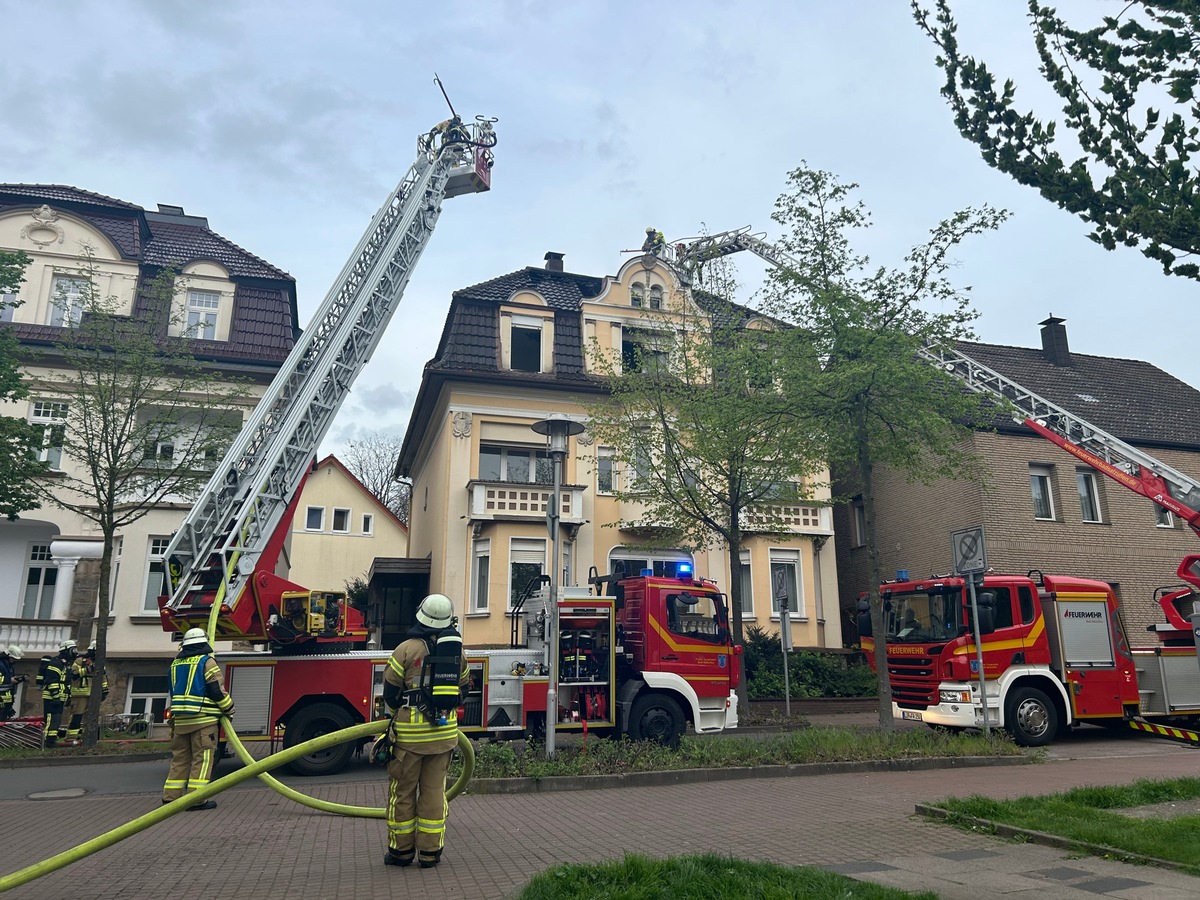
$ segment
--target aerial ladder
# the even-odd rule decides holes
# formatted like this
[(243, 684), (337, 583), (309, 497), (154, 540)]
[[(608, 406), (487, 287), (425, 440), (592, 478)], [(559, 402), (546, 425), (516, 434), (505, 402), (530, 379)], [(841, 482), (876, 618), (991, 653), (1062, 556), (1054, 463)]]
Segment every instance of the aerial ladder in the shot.
[(264, 641), (311, 647), (366, 638), (362, 610), (350, 608), (344, 593), (310, 590), (275, 574), (303, 484), (321, 442), (354, 381), (373, 354), (437, 223), (443, 199), (490, 190), (495, 119), (480, 117), (468, 124), (455, 115), (418, 139), (417, 158), (377, 212), (328, 294), (171, 540), (165, 552), (168, 593), (159, 599), (163, 630), (176, 633), (208, 625), (216, 607), (215, 639)]
[[(922, 357), (975, 392), (989, 396), (1012, 411), (1014, 419), (1133, 492), (1142, 495), (1180, 518), (1200, 536), (1200, 482), (1112, 435), (967, 356), (956, 348), (927, 346), (918, 351)], [(750, 227), (674, 242), (668, 259), (688, 283), (699, 278), (703, 263), (742, 251), (752, 252), (776, 268), (799, 268), (796, 262), (789, 254), (765, 240), (761, 233), (752, 233)], [(1180, 602), (1200, 592), (1200, 554), (1188, 554), (1175, 573), (1189, 585), (1185, 588), (1167, 591), (1157, 598), (1170, 624), (1157, 626), (1161, 638), (1191, 636), (1191, 625), (1181, 611)]]

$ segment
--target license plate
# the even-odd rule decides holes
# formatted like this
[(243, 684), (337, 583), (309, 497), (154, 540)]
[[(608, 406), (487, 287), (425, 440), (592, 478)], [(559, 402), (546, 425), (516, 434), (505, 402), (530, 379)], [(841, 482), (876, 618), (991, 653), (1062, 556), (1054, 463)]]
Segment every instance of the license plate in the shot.
[(907, 720), (922, 721), (922, 713), (918, 711), (902, 710), (902, 719)]

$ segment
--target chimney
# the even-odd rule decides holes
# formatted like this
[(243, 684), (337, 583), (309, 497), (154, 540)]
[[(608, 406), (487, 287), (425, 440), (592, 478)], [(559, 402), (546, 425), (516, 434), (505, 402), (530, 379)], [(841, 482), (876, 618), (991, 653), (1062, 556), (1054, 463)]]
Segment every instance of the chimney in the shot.
[(1052, 364), (1056, 366), (1064, 367), (1073, 365), (1069, 349), (1066, 330), (1064, 325), (1065, 319), (1054, 317), (1052, 313), (1047, 319), (1039, 323), (1042, 327), (1041, 334), (1043, 352), (1047, 360)]
[(544, 257), (545, 261), (545, 269), (549, 271), (560, 272), (564, 271), (563, 259), (565, 254), (551, 251), (546, 253)]

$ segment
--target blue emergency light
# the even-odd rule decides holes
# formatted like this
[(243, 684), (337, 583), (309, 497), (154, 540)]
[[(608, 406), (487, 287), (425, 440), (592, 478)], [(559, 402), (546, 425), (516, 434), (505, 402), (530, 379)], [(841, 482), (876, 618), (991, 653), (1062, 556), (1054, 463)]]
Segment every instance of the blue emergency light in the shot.
[(906, 569), (898, 569), (896, 572), (896, 580), (900, 582), (905, 582), (909, 580), (909, 571)]
[(693, 571), (693, 567), (691, 563), (683, 562), (678, 564), (677, 571), (678, 576), (682, 576), (691, 575)]
[(653, 568), (642, 568), (640, 571), (640, 575), (643, 577), (653, 577)]

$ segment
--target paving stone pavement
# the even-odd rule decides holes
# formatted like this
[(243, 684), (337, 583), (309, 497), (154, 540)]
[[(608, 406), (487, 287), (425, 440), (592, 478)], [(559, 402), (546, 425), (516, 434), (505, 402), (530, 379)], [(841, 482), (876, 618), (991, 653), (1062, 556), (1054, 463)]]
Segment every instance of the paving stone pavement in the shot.
[[(12, 890), (5, 899), (86, 897), (90, 900), (129, 897), (139, 900), (230, 900), (234, 898), (324, 900), (354, 896), (419, 896), (423, 898), (512, 898), (534, 874), (556, 863), (596, 861), (634, 851), (655, 856), (702, 852), (825, 867), (854, 877), (911, 890), (932, 890), (945, 900), (992, 898), (1194, 898), (1200, 895), (1200, 878), (1089, 857), (1035, 845), (1014, 843), (929, 822), (914, 815), (915, 803), (975, 793), (1001, 797), (1057, 791), (1084, 784), (1128, 783), (1138, 778), (1174, 777), (1195, 771), (1196, 751), (1165, 743), (1115, 758), (1057, 758), (1032, 766), (811, 776), (549, 794), (463, 796), (452, 803), (446, 857), (436, 870), (382, 866), (386, 827), (381, 819), (341, 818), (304, 809), (265, 788), (226, 792), (213, 812), (181, 814), (61, 870)], [(0, 869), (9, 873), (70, 848), (158, 807), (157, 794), (0, 801), (0, 829), (5, 837)], [(357, 805), (382, 806), (385, 780), (379, 782), (327, 784), (311, 791), (314, 796)], [(18, 769), (0, 777), (21, 777)]]

